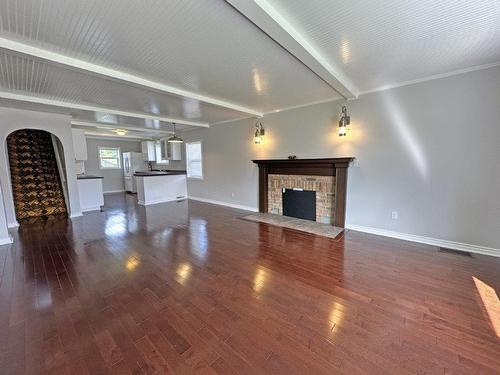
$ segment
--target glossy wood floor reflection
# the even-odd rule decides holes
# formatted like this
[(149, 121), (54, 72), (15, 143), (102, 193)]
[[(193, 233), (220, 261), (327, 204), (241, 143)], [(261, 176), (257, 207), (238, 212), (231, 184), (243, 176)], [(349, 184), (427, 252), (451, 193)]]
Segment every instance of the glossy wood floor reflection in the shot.
[(21, 227), (15, 235), (15, 245), (0, 247), (0, 374), (102, 374), (106, 373), (155, 374), (391, 374), (477, 374), (500, 373), (500, 343), (494, 320), (499, 316), (498, 299), (500, 280), (500, 259), (477, 255), (470, 257), (438, 252), (437, 248), (348, 231), (339, 241), (238, 219), (246, 212), (192, 201), (137, 207), (132, 196), (119, 195), (107, 196), (105, 211), (86, 215), (71, 221), (56, 221)]

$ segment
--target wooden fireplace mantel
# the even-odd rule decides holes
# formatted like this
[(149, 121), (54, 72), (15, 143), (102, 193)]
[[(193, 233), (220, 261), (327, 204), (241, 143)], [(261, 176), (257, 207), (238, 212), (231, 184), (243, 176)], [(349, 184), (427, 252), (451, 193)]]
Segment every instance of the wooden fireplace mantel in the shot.
[(336, 176), (335, 207), (334, 225), (340, 227), (345, 227), (345, 215), (347, 182), (347, 171), (349, 164), (355, 158), (351, 157), (345, 158), (328, 158), (306, 159), (281, 159), (253, 160), (253, 162), (259, 166), (259, 212), (268, 212), (268, 174), (295, 175), (326, 176)]

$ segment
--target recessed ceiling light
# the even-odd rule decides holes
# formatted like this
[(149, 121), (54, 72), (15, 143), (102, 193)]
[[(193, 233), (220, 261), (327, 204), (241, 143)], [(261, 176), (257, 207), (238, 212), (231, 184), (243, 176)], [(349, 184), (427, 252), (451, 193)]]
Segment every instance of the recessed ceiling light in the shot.
[(127, 134), (128, 132), (128, 130), (122, 129), (115, 129), (114, 132), (118, 135), (123, 136)]

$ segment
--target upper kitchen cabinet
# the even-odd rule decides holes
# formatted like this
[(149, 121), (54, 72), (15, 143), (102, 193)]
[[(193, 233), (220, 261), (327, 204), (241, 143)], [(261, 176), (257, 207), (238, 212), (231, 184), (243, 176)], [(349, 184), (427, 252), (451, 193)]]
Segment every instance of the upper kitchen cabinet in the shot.
[(182, 150), (181, 152), (182, 143), (169, 143), (169, 142), (165, 140), (166, 141), (162, 141), (162, 156), (163, 156), (165, 160), (179, 161), (182, 160)]
[(149, 162), (157, 161), (156, 160), (156, 142), (154, 141), (142, 141), (141, 144), (143, 160)]
[(86, 161), (88, 157), (87, 154), (87, 144), (85, 135), (85, 131), (82, 129), (72, 129), (73, 144), (74, 150), (75, 160), (80, 161)]

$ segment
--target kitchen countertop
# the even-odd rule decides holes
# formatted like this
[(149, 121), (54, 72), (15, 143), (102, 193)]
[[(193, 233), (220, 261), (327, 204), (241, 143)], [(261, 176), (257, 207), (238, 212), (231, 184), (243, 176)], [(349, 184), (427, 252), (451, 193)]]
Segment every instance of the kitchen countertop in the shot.
[(178, 175), (185, 175), (187, 171), (175, 171), (171, 170), (173, 171), (150, 171), (138, 172), (134, 173), (135, 178), (136, 177), (150, 177), (159, 176)]
[(90, 175), (77, 175), (77, 179), (79, 180), (88, 179), (103, 179), (103, 177), (102, 176)]

